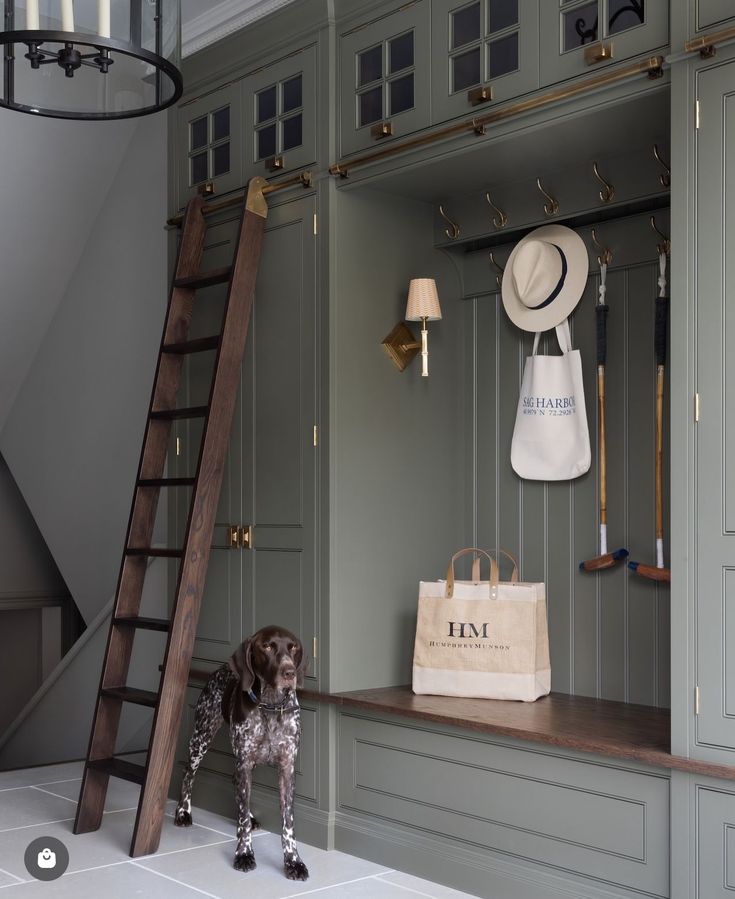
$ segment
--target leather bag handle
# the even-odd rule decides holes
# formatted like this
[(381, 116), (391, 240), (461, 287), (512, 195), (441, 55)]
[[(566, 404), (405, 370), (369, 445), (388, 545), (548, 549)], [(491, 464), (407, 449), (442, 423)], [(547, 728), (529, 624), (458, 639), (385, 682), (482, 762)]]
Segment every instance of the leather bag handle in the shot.
[[(446, 581), (446, 598), (453, 598), (455, 581), (454, 566), (456, 560), (461, 557), (467, 554), (472, 553), (478, 554), (485, 557), (490, 562), (490, 577), (488, 582), (489, 598), (496, 598), (499, 578), (498, 566), (496, 561), (487, 551), (474, 547), (469, 547), (456, 552), (452, 557), (448, 566)], [(476, 559), (473, 563), (472, 576), (474, 581), (479, 581), (479, 577), (475, 579), (475, 574), (479, 574), (479, 568), (480, 560)]]
[[(487, 552), (505, 555), (513, 564), (513, 569), (510, 580), (511, 583), (517, 583), (519, 576), (519, 568), (516, 558), (510, 553), (502, 549), (497, 551), (491, 550)], [(473, 561), (471, 578), (473, 582), (478, 583), (481, 581), (480, 567), (481, 561), (479, 557)]]

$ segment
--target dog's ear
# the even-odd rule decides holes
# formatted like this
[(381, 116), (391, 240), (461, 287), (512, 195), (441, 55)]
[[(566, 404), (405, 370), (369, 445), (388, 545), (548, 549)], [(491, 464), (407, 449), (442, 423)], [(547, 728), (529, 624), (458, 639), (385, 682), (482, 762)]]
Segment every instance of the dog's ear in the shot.
[(255, 677), (252, 666), (252, 640), (249, 639), (242, 643), (228, 661), (229, 668), (240, 678), (241, 689), (243, 693), (247, 693), (251, 691), (254, 685)]
[(302, 688), (304, 683), (304, 678), (305, 674), (308, 669), (310, 660), (299, 639), (297, 642), (297, 648), (294, 654), (297, 657), (293, 660), (296, 662), (296, 684), (297, 688)]

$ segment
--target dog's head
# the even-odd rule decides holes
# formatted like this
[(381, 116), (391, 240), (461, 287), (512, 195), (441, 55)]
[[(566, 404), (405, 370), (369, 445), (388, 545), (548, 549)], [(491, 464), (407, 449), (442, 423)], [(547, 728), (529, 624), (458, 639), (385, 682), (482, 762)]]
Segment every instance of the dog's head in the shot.
[(228, 661), (229, 668), (240, 678), (240, 688), (235, 705), (237, 720), (243, 720), (246, 710), (255, 706), (254, 695), (260, 696), (267, 687), (279, 695), (303, 685), (303, 677), (309, 662), (299, 639), (289, 631), (279, 626), (270, 625), (258, 631), (242, 643)]

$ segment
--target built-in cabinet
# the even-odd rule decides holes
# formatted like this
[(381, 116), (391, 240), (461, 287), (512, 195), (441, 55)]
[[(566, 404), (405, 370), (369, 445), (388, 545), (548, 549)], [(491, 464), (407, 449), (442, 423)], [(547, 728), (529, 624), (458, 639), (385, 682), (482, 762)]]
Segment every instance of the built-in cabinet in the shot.
[(723, 26), (729, 21), (735, 18), (735, 9), (732, 4), (731, 0), (693, 0), (694, 16), (694, 26), (696, 31)]
[(720, 788), (695, 785), (695, 818), (696, 854), (695, 881), (696, 899), (729, 899), (735, 891), (735, 792), (725, 786)]

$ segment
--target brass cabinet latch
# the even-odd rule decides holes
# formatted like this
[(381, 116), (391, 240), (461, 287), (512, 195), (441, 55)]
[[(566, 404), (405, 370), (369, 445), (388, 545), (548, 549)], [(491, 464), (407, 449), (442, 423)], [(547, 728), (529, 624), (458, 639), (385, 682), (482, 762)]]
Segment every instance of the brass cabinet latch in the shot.
[(239, 548), (239, 539), (240, 529), (238, 525), (233, 525), (229, 527), (228, 536), (228, 544), (229, 548)]
[(493, 100), (493, 91), (491, 85), (485, 85), (469, 90), (467, 94), (468, 102), (474, 106)]
[(584, 58), (587, 65), (593, 65), (605, 61), (613, 59), (614, 54), (613, 41), (603, 41), (586, 47), (584, 53)]
[(202, 196), (207, 196), (215, 194), (215, 187), (213, 181), (208, 181), (198, 186), (198, 193)]
[(265, 167), (270, 171), (279, 171), (284, 169), (285, 165), (285, 160), (283, 155), (279, 155), (268, 158), (265, 162)]
[(253, 543), (253, 525), (247, 525), (245, 526), (231, 525), (228, 531), (228, 547), (234, 549), (238, 548), (243, 549), (252, 549)]
[(381, 139), (385, 137), (392, 136), (393, 132), (391, 121), (386, 121), (374, 125), (371, 129), (371, 136), (375, 139)]

